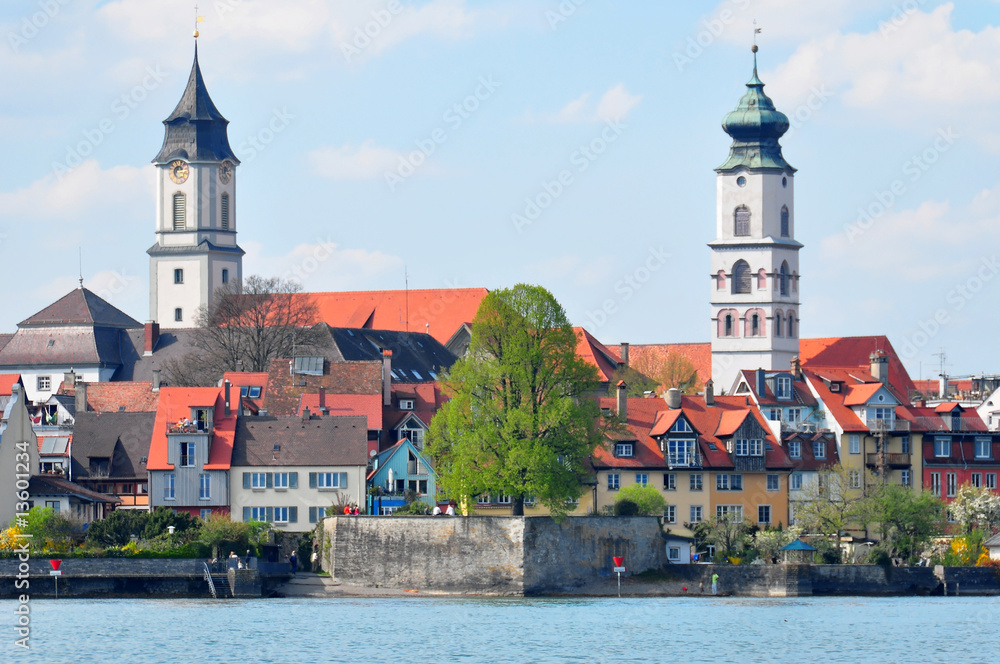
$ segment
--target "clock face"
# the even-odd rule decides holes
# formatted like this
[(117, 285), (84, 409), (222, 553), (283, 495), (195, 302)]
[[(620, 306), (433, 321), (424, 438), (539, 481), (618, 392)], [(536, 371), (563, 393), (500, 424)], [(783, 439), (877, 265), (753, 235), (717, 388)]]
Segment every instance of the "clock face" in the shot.
[(182, 184), (188, 179), (189, 173), (189, 167), (183, 160), (175, 160), (169, 164), (169, 175), (172, 181), (177, 184)]
[(234, 165), (231, 161), (227, 160), (219, 166), (219, 178), (222, 184), (228, 184), (230, 181), (233, 173)]

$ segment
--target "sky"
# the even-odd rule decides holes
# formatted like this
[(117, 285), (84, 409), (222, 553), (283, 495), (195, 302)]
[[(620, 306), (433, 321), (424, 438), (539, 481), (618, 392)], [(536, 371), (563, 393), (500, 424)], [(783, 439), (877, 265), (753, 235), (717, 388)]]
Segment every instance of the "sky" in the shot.
[(86, 286), (141, 322), (149, 319), (147, 250), (154, 242), (155, 194), (152, 160), (163, 141), (163, 122), (179, 100), (192, 65), (194, 16), (200, 14), (199, 60), (210, 95), (229, 122), (229, 140), (240, 160), (234, 212), (245, 273), (294, 278), (308, 291), (542, 285), (555, 294), (570, 318), (606, 343), (705, 342), (710, 336), (709, 248), (715, 229), (715, 169), (727, 158), (730, 140), (719, 124), (741, 97), (751, 73), (754, 20), (759, 28), (759, 72), (767, 93), (793, 125), (781, 141), (786, 160), (796, 168), (795, 237), (801, 243), (801, 337), (886, 334), (915, 378), (936, 378), (944, 351), (951, 376), (1000, 371), (994, 336), (1000, 324), (1000, 168), (1000, 32), (999, 2), (728, 0), (720, 2), (627, 2), (607, 0), (200, 0), (202, 5), (172, 0), (5, 0), (0, 5), (0, 271), (0, 331), (13, 332), (16, 324), (75, 288), (81, 271)]

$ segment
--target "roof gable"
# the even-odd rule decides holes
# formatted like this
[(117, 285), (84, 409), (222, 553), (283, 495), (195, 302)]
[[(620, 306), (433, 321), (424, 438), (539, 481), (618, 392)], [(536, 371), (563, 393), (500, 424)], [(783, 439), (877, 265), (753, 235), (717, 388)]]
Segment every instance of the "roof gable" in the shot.
[(142, 325), (86, 288), (79, 287), (47, 307), (19, 323), (17, 327), (88, 325), (128, 329), (142, 327)]

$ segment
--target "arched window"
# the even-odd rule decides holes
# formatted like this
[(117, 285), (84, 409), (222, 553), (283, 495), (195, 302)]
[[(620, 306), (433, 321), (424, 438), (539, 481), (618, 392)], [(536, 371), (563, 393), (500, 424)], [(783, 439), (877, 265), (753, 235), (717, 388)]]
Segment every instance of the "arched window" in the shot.
[(733, 269), (732, 278), (733, 280), (732, 293), (736, 294), (751, 293), (751, 275), (749, 266), (746, 261), (740, 260), (735, 263)]
[(750, 236), (750, 209), (744, 205), (739, 205), (734, 212), (734, 235), (739, 236)]
[(784, 319), (781, 311), (776, 311), (774, 318), (774, 336), (779, 337), (783, 336), (783, 329)]
[(767, 287), (767, 274), (765, 269), (761, 268), (758, 272), (757, 279), (757, 290), (765, 290)]
[(751, 314), (751, 336), (757, 337), (761, 335), (760, 317), (758, 313)]
[(787, 322), (787, 328), (788, 334), (786, 335), (790, 338), (795, 338), (795, 330), (796, 324), (794, 313), (789, 312)]
[(178, 192), (173, 195), (173, 230), (184, 230), (186, 226), (186, 198), (184, 193)]
[(790, 279), (791, 279), (791, 284), (792, 292), (797, 292), (797, 286), (799, 277), (797, 272), (792, 272)]
[(790, 276), (787, 261), (783, 261), (780, 270), (779, 280), (780, 286), (780, 295), (785, 296), (789, 295), (789, 282)]
[(221, 196), (221, 215), (220, 224), (222, 230), (228, 230), (229, 228), (230, 205), (229, 194), (224, 192)]
[(730, 337), (734, 336), (734, 318), (732, 314), (726, 314), (724, 320), (724, 336)]
[(726, 285), (726, 274), (724, 270), (719, 270), (717, 276), (717, 290), (724, 290)]
[(781, 224), (780, 231), (782, 237), (789, 237), (790, 234), (789, 229), (789, 212), (787, 206), (783, 206), (781, 210)]

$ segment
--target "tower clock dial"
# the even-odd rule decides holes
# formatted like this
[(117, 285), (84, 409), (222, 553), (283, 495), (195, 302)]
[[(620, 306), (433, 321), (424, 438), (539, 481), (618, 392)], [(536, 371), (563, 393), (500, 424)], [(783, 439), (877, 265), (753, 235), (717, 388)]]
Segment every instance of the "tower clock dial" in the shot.
[(222, 162), (219, 168), (219, 178), (222, 184), (227, 184), (230, 182), (233, 172), (234, 166), (232, 162), (228, 160)]
[(189, 169), (188, 164), (181, 160), (174, 160), (169, 165), (169, 175), (172, 181), (177, 184), (182, 184), (188, 179), (189, 173)]

